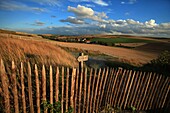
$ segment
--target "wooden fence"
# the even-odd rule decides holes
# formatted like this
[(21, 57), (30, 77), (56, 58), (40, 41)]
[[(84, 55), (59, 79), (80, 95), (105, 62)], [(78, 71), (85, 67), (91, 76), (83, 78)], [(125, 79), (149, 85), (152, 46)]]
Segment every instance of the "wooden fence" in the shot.
[(21, 63), (18, 69), (15, 65), (13, 61), (10, 69), (5, 68), (3, 61), (1, 59), (0, 66), (0, 92), (1, 100), (0, 105), (2, 106), (0, 110), (7, 113), (13, 112), (17, 113), (21, 112), (25, 113), (28, 112), (32, 113), (36, 112), (38, 113), (42, 112), (47, 113), (57, 112), (58, 108), (61, 113), (71, 112), (70, 106), (72, 108), (74, 113), (89, 113), (98, 112), (102, 110), (104, 105), (105, 106), (109, 105), (113, 107), (119, 107), (123, 109), (127, 108), (129, 106), (134, 106), (138, 110), (165, 109), (169, 109), (170, 99), (170, 78), (154, 73), (149, 73), (137, 71), (127, 70), (121, 68), (115, 69), (116, 68), (93, 69), (89, 69), (85, 68), (82, 73), (78, 73), (78, 69), (73, 68), (55, 67), (55, 68), (51, 66), (47, 67), (43, 66), (39, 68), (36, 64), (33, 66), (28, 63)]

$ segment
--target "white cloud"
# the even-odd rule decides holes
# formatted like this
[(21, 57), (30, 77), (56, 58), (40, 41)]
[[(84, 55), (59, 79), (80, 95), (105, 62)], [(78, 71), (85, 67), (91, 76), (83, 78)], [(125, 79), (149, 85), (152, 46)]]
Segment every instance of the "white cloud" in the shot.
[(86, 23), (82, 20), (80, 20), (74, 17), (70, 16), (68, 18), (64, 20), (65, 19), (59, 20), (62, 22), (67, 22), (75, 24), (82, 24)]
[(105, 19), (109, 17), (105, 14), (107, 13), (101, 12), (96, 12), (92, 9), (84, 6), (78, 5), (79, 6), (75, 7), (68, 6), (68, 10), (69, 12), (73, 12), (77, 17), (77, 18), (84, 19), (89, 19), (95, 21), (106, 23), (108, 23)]
[(91, 1), (99, 5), (104, 6), (108, 6), (108, 4), (102, 0), (93, 0)]
[(102, 24), (98, 26), (101, 28), (106, 28), (106, 24)]
[(161, 27), (168, 29), (170, 29), (170, 22), (166, 23), (161, 23), (160, 26)]
[(136, 21), (132, 19), (128, 19), (125, 21), (129, 24), (130, 24), (142, 25), (143, 24), (138, 21)]
[(107, 17), (106, 13), (103, 12), (99, 13), (101, 12), (97, 13), (97, 16), (100, 18), (108, 18), (108, 15)]
[(128, 12), (126, 12), (125, 15), (128, 16), (131, 14)]
[(94, 8), (96, 6), (92, 4), (86, 4), (87, 7), (91, 7)]
[(73, 12), (75, 15), (80, 16), (90, 16), (94, 15), (94, 11), (90, 8), (84, 6), (78, 5), (77, 8), (76, 8), (69, 6), (68, 7), (68, 11)]
[(158, 25), (154, 22), (156, 21), (152, 19), (150, 20), (145, 22), (145, 25), (149, 27), (153, 27)]
[(37, 26), (41, 26), (45, 25), (45, 23), (37, 20), (32, 24), (31, 25)]
[[(68, 11), (69, 11), (75, 14), (76, 17), (68, 17), (68, 18), (64, 20), (59, 20), (62, 22), (68, 22), (78, 25), (76, 26), (72, 26), (72, 31), (74, 32), (70, 33), (71, 29), (67, 30), (64, 31), (71, 34), (97, 34), (95, 33), (102, 34), (102, 33), (109, 34), (116, 34), (114, 33), (123, 34), (128, 34), (143, 35), (150, 36), (148, 35), (157, 36), (169, 36), (170, 38), (170, 23), (167, 23), (157, 24), (155, 20), (153, 19), (149, 20), (145, 22), (141, 22), (131, 19), (121, 20), (117, 20), (109, 19), (105, 12), (97, 12), (90, 8), (84, 6), (78, 5), (79, 6), (75, 7), (68, 6)], [(85, 21), (88, 21), (88, 24), (86, 24), (87, 22)], [(79, 25), (77, 24), (82, 24), (84, 25)], [(76, 33), (75, 31), (76, 28)]]
[(134, 4), (138, 1), (136, 0), (128, 0), (127, 2), (123, 1), (119, 2), (122, 4)]
[(39, 4), (44, 5), (56, 6), (60, 6), (60, 4), (59, 0), (32, 0), (30, 1), (35, 2)]
[(89, 2), (94, 3), (101, 6), (106, 6), (110, 5), (102, 0), (70, 0), (68, 1), (75, 2)]
[(128, 4), (129, 2), (129, 4), (133, 4), (137, 2), (137, 0), (129, 0)]
[(23, 11), (32, 11), (41, 12), (45, 12), (48, 10), (44, 8), (34, 7), (32, 7), (19, 2), (11, 1), (0, 1), (0, 9), (4, 10), (8, 10), (12, 11), (16, 10)]
[(126, 3), (122, 1), (121, 4), (125, 4)]
[[(148, 36), (165, 37), (169, 37), (170, 39), (170, 23), (165, 23), (157, 24), (157, 26), (149, 27), (144, 23), (146, 22), (141, 22), (130, 19), (126, 20), (110, 20), (108, 24), (106, 22), (105, 24), (101, 23), (95, 23), (97, 24), (92, 23), (80, 25), (80, 27), (77, 23), (77, 26), (73, 26), (55, 27), (50, 27), (50, 30), (49, 27), (38, 30), (38, 29), (31, 33), (47, 33), (67, 35), (73, 35), (90, 34), (111, 34), (115, 35), (124, 34), (137, 35)], [(148, 20), (147, 22), (149, 22)]]

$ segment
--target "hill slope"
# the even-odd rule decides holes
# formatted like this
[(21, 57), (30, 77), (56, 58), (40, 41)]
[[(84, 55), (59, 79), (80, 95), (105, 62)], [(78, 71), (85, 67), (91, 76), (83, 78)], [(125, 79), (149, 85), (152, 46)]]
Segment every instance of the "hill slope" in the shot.
[(0, 58), (1, 58), (6, 62), (13, 60), (16, 62), (20, 61), (24, 62), (29, 61), (32, 63), (43, 64), (61, 65), (68, 66), (77, 66), (77, 62), (75, 58), (70, 54), (64, 50), (59, 47), (52, 44), (47, 43), (49, 42), (44, 42), (32, 40), (27, 40), (12, 38), (7, 37), (9, 36), (3, 37), (1, 35), (0, 40)]

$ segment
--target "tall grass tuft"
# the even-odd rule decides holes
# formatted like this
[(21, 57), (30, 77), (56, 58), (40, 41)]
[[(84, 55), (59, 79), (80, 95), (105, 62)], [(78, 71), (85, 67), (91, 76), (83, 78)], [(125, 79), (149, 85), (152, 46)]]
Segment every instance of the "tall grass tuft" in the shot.
[(8, 38), (4, 38), (0, 37), (0, 58), (1, 58), (6, 62), (10, 63), (13, 59), (16, 63), (22, 62), (26, 62), (29, 61), (34, 64), (41, 64), (50, 65), (48, 64), (54, 65), (71, 66), (71, 67), (74, 66), (74, 68), (78, 64), (75, 58), (70, 54), (64, 50), (57, 46), (49, 43), (47, 42), (43, 42), (31, 40), (27, 40)]

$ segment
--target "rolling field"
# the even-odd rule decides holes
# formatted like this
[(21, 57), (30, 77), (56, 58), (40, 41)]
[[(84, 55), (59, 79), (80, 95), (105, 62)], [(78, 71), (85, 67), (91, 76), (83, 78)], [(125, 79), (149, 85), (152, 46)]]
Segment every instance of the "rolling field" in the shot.
[[(0, 54), (5, 53), (7, 47), (3, 45), (7, 45), (11, 48), (7, 51), (10, 53), (15, 54), (14, 51), (19, 52), (17, 51), (28, 52), (28, 54), (30, 54), (34, 51), (30, 48), (35, 47), (37, 52), (33, 52), (38, 55), (35, 57), (43, 55), (42, 54), (38, 54), (40, 51), (44, 51), (43, 53), (45, 57), (40, 58), (43, 59), (47, 59), (45, 58), (52, 59), (51, 62), (57, 62), (57, 64), (61, 64), (63, 63), (69, 65), (75, 65), (76, 59), (76, 57), (71, 56), (67, 55), (70, 53), (64, 52), (59, 52), (64, 50), (57, 50), (60, 48), (57, 46), (63, 47), (80, 49), (84, 51), (96, 51), (102, 54), (104, 54), (115, 58), (119, 61), (124, 63), (128, 63), (137, 66), (141, 66), (147, 63), (156, 58), (159, 54), (165, 50), (169, 50), (170, 46), (169, 42), (165, 41), (165, 40), (141, 37), (133, 36), (127, 36), (119, 38), (117, 38), (121, 36), (112, 36), (106, 37), (105, 34), (102, 38), (100, 34), (99, 36), (95, 38), (91, 38), (91, 40), (95, 41), (99, 40), (107, 42), (111, 42), (116, 43), (123, 44), (134, 47), (136, 48), (127, 48), (106, 46), (93, 44), (76, 43), (60, 42), (41, 38), (43, 37), (31, 36), (27, 37), (29, 38), (22, 37), (18, 34), (13, 35), (9, 33), (1, 33), (1, 43), (7, 43), (5, 44), (1, 44), (1, 49), (5, 49)], [(10, 36), (11, 39), (5, 42), (2, 41), (6, 39), (2, 36)], [(9, 58), (11, 61), (11, 57), (6, 57)], [(1, 55), (2, 59), (4, 56)], [(66, 60), (61, 60), (64, 59)]]
[(145, 43), (154, 42), (150, 40), (139, 39), (127, 38), (121, 37), (119, 38), (94, 38), (90, 40), (93, 42), (98, 42), (111, 43)]
[(115, 47), (104, 46), (100, 45), (90, 44), (71, 43), (61, 42), (51, 42), (54, 43), (62, 47), (74, 48), (91, 51), (99, 51), (99, 52), (113, 57), (117, 57), (119, 60), (120, 61), (132, 64), (137, 66), (142, 65), (147, 63), (151, 60), (156, 58), (157, 57), (159, 53), (153, 53), (141, 51), (130, 49)]

